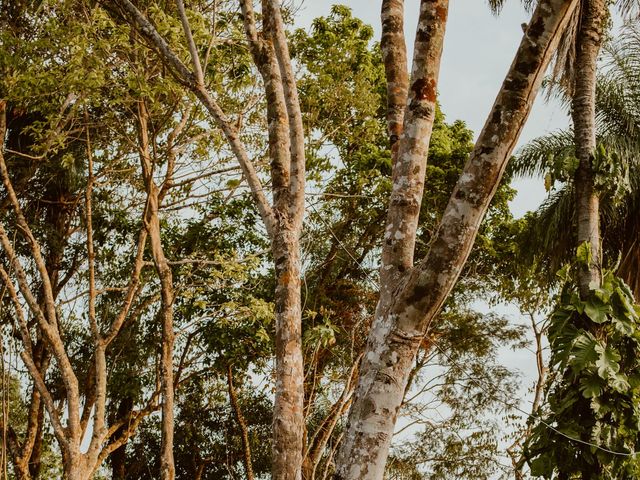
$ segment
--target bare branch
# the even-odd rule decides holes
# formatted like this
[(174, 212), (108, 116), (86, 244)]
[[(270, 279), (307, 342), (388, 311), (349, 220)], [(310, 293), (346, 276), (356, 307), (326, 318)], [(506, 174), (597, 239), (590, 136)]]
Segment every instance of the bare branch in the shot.
[(273, 212), (265, 195), (260, 181), (253, 165), (235, 127), (205, 87), (197, 84), (192, 73), (180, 60), (157, 30), (135, 6), (130, 0), (114, 0), (110, 2), (118, 5), (126, 12), (132, 24), (136, 26), (151, 45), (160, 55), (162, 61), (171, 67), (172, 72), (178, 81), (191, 90), (203, 104), (225, 136), (242, 169), (269, 235), (273, 238), (275, 219)]
[(184, 4), (182, 0), (176, 0), (176, 3), (183, 28), (191, 57), (194, 70), (196, 84), (200, 87), (204, 87), (204, 77), (199, 56), (193, 37), (191, 29), (185, 10)]

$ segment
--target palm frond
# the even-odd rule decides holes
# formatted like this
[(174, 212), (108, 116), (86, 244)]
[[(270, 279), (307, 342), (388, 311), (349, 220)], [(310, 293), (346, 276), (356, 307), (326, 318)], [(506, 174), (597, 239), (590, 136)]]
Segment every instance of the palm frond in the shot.
[(628, 19), (637, 19), (640, 14), (640, 2), (637, 0), (618, 0), (616, 4), (618, 11), (623, 18)]
[(506, 0), (487, 0), (488, 5), (492, 14), (496, 15), (497, 17), (501, 11), (503, 7)]
[(563, 158), (574, 153), (573, 131), (569, 130), (559, 130), (537, 138), (533, 140), (520, 149), (518, 153), (510, 163), (509, 167), (512, 174), (517, 177), (536, 176), (542, 176), (549, 171), (553, 169), (558, 158)]
[(581, 8), (576, 8), (560, 38), (554, 57), (552, 70), (550, 75), (552, 82), (564, 91), (568, 97), (572, 96), (573, 81), (575, 76), (575, 70), (576, 42), (581, 12)]
[(521, 259), (528, 264), (537, 266), (540, 272), (545, 274), (550, 285), (555, 283), (555, 274), (565, 262), (571, 259), (575, 242), (575, 228), (571, 228), (574, 224), (575, 200), (573, 184), (567, 184), (550, 196), (529, 219), (527, 227), (522, 234), (521, 245)]
[[(617, 258), (621, 259), (618, 273), (632, 288), (637, 299), (640, 299), (640, 26), (637, 22), (627, 24), (620, 35), (606, 45), (603, 51), (603, 69), (598, 77), (596, 94), (597, 142), (609, 152), (617, 155), (618, 161), (625, 165), (624, 172), (628, 172), (628, 183), (626, 191), (617, 188), (624, 179), (616, 178), (617, 184), (601, 193), (600, 204), (603, 251), (605, 266), (610, 266)], [(533, 266), (553, 284), (555, 280), (555, 273), (564, 263), (572, 258), (575, 246), (575, 202), (573, 184), (568, 180), (542, 204), (536, 212), (530, 214), (520, 243), (522, 260)], [(554, 132), (536, 139), (522, 148), (510, 166), (513, 174), (521, 176), (540, 176), (548, 172), (554, 172), (558, 160), (574, 153), (572, 130)], [(547, 83), (548, 91), (565, 102), (569, 96), (560, 79), (552, 77)], [(629, 13), (640, 4), (639, 0), (618, 3), (623, 11)], [(571, 54), (570, 49), (558, 54), (557, 62)]]

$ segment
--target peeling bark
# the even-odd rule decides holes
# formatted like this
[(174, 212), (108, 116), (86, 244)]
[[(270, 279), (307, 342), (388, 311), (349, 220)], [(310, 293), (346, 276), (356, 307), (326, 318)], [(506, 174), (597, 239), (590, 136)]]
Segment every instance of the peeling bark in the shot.
[[(577, 5), (577, 0), (542, 0), (535, 10), (513, 62), (477, 142), (451, 196), (425, 258), (414, 267), (412, 263), (413, 247), (398, 248), (396, 256), (383, 256), (380, 299), (361, 367), (361, 373), (342, 446), (337, 461), (336, 480), (382, 479), (395, 423), (416, 352), (431, 323), (452, 289), (470, 252), (481, 221), (497, 188), (511, 153), (528, 115), (560, 35)], [(410, 204), (410, 208), (399, 209), (407, 218), (388, 217), (387, 228), (392, 232), (386, 239), (406, 241), (404, 234), (414, 232), (413, 228), (403, 230), (413, 219), (416, 207)], [(434, 96), (437, 77), (426, 77), (418, 83), (412, 79), (412, 95), (425, 101)], [(407, 189), (418, 182), (408, 183), (405, 176), (394, 173), (394, 192), (404, 193), (401, 184)], [(428, 17), (431, 24), (443, 24), (446, 18), (446, 10), (435, 11)], [(410, 107), (405, 114), (405, 137), (413, 126)], [(421, 122), (423, 109), (418, 104), (413, 122)], [(423, 25), (418, 29), (417, 42), (421, 31), (434, 31), (435, 26)], [(437, 72), (437, 67), (433, 63), (423, 66), (428, 71)], [(391, 272), (398, 270), (398, 276), (383, 273), (388, 268)], [(429, 62), (439, 62), (439, 56), (433, 55)], [(431, 35), (424, 35), (424, 41), (430, 41)], [(424, 169), (419, 173), (424, 182)], [(389, 209), (394, 209), (392, 196)], [(412, 77), (416, 75), (415, 61)], [(433, 8), (432, 1), (426, 9)]]

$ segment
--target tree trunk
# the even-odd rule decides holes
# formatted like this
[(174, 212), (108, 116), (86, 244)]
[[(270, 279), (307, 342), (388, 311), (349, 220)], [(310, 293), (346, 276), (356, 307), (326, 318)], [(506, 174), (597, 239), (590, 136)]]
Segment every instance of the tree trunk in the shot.
[(156, 215), (150, 230), (150, 241), (156, 266), (161, 282), (161, 312), (160, 316), (162, 325), (161, 372), (162, 408), (161, 480), (175, 480), (175, 470), (173, 450), (174, 424), (174, 396), (173, 363), (174, 338), (173, 323), (173, 306), (174, 296), (171, 270), (165, 257), (160, 242), (159, 222)]
[[(398, 410), (403, 398), (395, 398), (398, 393), (404, 394), (404, 384), (394, 384), (401, 389), (394, 392), (384, 388), (372, 398), (364, 398), (363, 393), (370, 392), (376, 369), (373, 365), (380, 360), (376, 351), (386, 342), (393, 322), (389, 309), (401, 279), (412, 266), (416, 233), (424, 186), (428, 148), (435, 116), (437, 84), (448, 10), (448, 0), (437, 0), (433, 2), (421, 1), (408, 99), (401, 102), (397, 95), (407, 92), (406, 75), (396, 70), (406, 70), (404, 38), (401, 38), (403, 21), (403, 2), (384, 2), (381, 14), (383, 25), (384, 52), (388, 94), (387, 124), (393, 153), (393, 182), (384, 237), (380, 275), (380, 295), (363, 362), (356, 397), (349, 416), (349, 426), (337, 458), (337, 478), (382, 478)], [(360, 429), (366, 417), (374, 421), (364, 429)], [(398, 123), (398, 109), (403, 115), (403, 125)], [(383, 383), (392, 384), (396, 379), (389, 377)], [(414, 357), (409, 353), (404, 357), (412, 363)]]
[(408, 86), (407, 61), (406, 48), (404, 32), (404, 0), (383, 0), (381, 11), (382, 34), (381, 39), (381, 48), (384, 60), (387, 89), (387, 131), (394, 158), (397, 153), (397, 143), (402, 133)]
[(575, 74), (572, 103), (572, 117), (574, 125), (574, 140), (576, 147), (576, 154), (579, 164), (575, 174), (575, 185), (577, 212), (577, 240), (579, 245), (587, 241), (590, 247), (592, 260), (588, 266), (581, 267), (578, 277), (580, 295), (585, 299), (593, 286), (599, 286), (601, 279), (601, 263), (599, 213), (599, 195), (594, 186), (593, 157), (596, 147), (595, 104), (596, 76), (597, 60), (603, 39), (603, 29), (607, 11), (604, 0), (583, 0), (576, 47)]
[[(153, 46), (176, 79), (198, 98), (224, 134), (242, 169), (271, 241), (276, 273), (275, 303), (276, 307), (276, 384), (273, 431), (273, 480), (300, 480), (304, 427), (303, 363), (301, 346), (300, 235), (304, 211), (305, 170), (304, 131), (295, 78), (289, 54), (279, 0), (262, 0), (262, 10), (265, 30), (260, 37), (257, 33), (253, 16), (253, 1), (241, 0), (246, 35), (256, 64), (263, 75), (267, 95), (269, 123), (269, 150), (272, 166), (272, 183), (274, 191), (274, 206), (269, 204), (260, 181), (235, 124), (229, 119), (206, 86), (198, 52), (182, 2), (178, 2), (178, 8), (191, 58), (192, 69), (185, 65), (155, 28), (130, 0), (111, 1)], [(265, 53), (269, 56), (265, 60), (270, 66), (263, 65), (261, 55)], [(261, 50), (263, 41), (267, 42), (266, 50)], [(277, 124), (270, 121), (277, 117)]]
[[(403, 255), (381, 265), (381, 295), (361, 367), (361, 373), (343, 442), (337, 461), (336, 480), (382, 479), (395, 423), (416, 352), (431, 323), (452, 289), (468, 257), (481, 221), (498, 186), (509, 158), (527, 117), (558, 40), (577, 4), (577, 0), (541, 0), (534, 12), (518, 51), (478, 140), (451, 196), (426, 257), (403, 273), (411, 253), (405, 246), (400, 249)], [(433, 34), (425, 34), (444, 22), (442, 11), (435, 10), (424, 30), (418, 32), (417, 38), (437, 43)], [(399, 233), (385, 236), (385, 242), (403, 239), (406, 231), (400, 218), (388, 218), (387, 230)], [(435, 94), (435, 83), (417, 84), (412, 80), (411, 94), (428, 97)], [(383, 284), (383, 274), (386, 268), (399, 271), (398, 280), (389, 275), (393, 284)], [(405, 176), (396, 176), (394, 171), (394, 192), (400, 190), (398, 184), (408, 181)], [(411, 106), (405, 115), (404, 137), (415, 126), (407, 120)], [(426, 71), (434, 71), (436, 65), (426, 65)], [(390, 300), (386, 304), (381, 301), (386, 295)], [(422, 8), (432, 8), (433, 1)], [(398, 153), (398, 162), (402, 161), (402, 153)], [(407, 215), (414, 215), (413, 210), (408, 209)], [(440, 61), (434, 54), (431, 61)]]
[(161, 326), (162, 336), (160, 366), (162, 403), (161, 412), (161, 433), (160, 474), (162, 480), (175, 480), (175, 467), (173, 449), (174, 427), (174, 385), (173, 362), (174, 341), (173, 320), (174, 289), (172, 271), (164, 252), (162, 244), (159, 216), (160, 191), (153, 177), (153, 162), (150, 152), (150, 144), (148, 134), (148, 113), (144, 100), (139, 100), (138, 105), (138, 131), (140, 146), (140, 159), (142, 174), (147, 194), (147, 202), (144, 214), (144, 225), (148, 235), (154, 265), (160, 282), (161, 300), (159, 315)]
[(243, 448), (243, 459), (245, 468), (246, 480), (254, 480), (254, 475), (252, 465), (252, 459), (249, 438), (249, 433), (247, 424), (239, 404), (233, 381), (233, 375), (232, 366), (228, 364), (227, 378), (230, 401), (237, 421), (241, 431), (241, 436)]
[[(112, 480), (126, 480), (126, 459), (126, 442), (125, 444), (114, 450), (109, 456), (111, 466)], [(120, 400), (114, 420), (115, 421), (125, 418), (132, 410), (134, 406), (133, 398), (126, 396)], [(126, 431), (126, 425), (124, 425), (118, 429), (114, 435), (115, 439), (119, 437)]]
[(274, 479), (281, 480), (297, 480), (301, 479), (304, 395), (303, 390), (304, 375), (301, 348), (301, 301), (300, 278), (299, 241), (297, 232), (279, 228), (274, 243), (274, 253), (277, 283), (275, 292), (276, 330), (275, 346), (276, 352), (276, 389), (274, 405), (273, 447)]

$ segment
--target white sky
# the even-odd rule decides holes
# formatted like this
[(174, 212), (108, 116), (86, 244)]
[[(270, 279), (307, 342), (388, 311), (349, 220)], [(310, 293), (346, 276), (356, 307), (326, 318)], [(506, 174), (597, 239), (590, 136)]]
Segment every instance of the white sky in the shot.
[[(508, 1), (499, 17), (495, 17), (491, 13), (485, 0), (458, 0), (451, 3), (450, 8), (439, 82), (439, 100), (443, 111), (449, 122), (458, 119), (465, 121), (477, 136), (483, 125), (522, 37), (522, 23), (527, 23), (529, 16), (517, 0)], [(338, 1), (304, 0), (295, 23), (303, 28), (309, 26), (313, 18), (329, 14), (332, 4), (339, 3), (351, 7), (355, 15), (374, 27), (376, 41), (380, 36), (380, 0), (346, 0)], [(566, 115), (555, 105), (549, 105), (539, 96), (520, 139), (519, 146), (548, 131), (566, 126), (568, 122)], [(516, 180), (514, 185), (519, 194), (512, 204), (513, 213), (518, 216), (536, 208), (546, 196), (542, 179), (537, 179)], [(419, 9), (419, 0), (405, 0), (407, 46), (411, 50)]]

